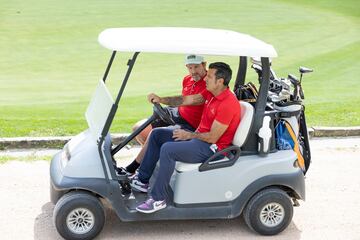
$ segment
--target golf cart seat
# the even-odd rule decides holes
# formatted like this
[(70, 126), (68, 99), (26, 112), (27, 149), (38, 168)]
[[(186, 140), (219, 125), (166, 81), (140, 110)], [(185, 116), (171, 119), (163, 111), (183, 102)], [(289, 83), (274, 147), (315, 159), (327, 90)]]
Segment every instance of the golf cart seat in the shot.
[[(254, 113), (254, 109), (252, 105), (247, 102), (241, 101), (239, 101), (241, 108), (241, 120), (234, 136), (234, 138), (232, 142), (233, 146), (236, 146), (240, 148), (242, 147), (246, 140), (250, 131), (253, 120)], [(199, 166), (203, 163), (198, 163), (194, 164), (190, 163), (178, 162), (176, 164), (176, 169), (178, 172), (182, 172), (189, 171), (199, 168)]]

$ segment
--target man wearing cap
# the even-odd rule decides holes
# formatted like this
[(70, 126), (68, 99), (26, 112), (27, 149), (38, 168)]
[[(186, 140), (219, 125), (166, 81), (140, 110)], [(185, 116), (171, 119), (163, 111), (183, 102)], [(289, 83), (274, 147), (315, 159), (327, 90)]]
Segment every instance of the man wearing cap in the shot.
[[(164, 108), (180, 128), (193, 131), (199, 126), (204, 104), (193, 106), (178, 106), (184, 96), (197, 94), (206, 89), (206, 84), (204, 80), (207, 72), (206, 69), (206, 63), (203, 57), (199, 55), (190, 54), (185, 57), (185, 64), (189, 74), (184, 77), (182, 83), (182, 95), (167, 97), (160, 97), (154, 93), (150, 93), (147, 100), (151, 103), (155, 102), (164, 104), (170, 106)], [(140, 165), (147, 145), (146, 142), (146, 138), (153, 128), (170, 126), (160, 119), (157, 119), (153, 122), (138, 135), (137, 140), (144, 146), (134, 161), (125, 168), (128, 173), (133, 174)], [(145, 120), (141, 120), (133, 126), (133, 130), (137, 129)], [(121, 169), (117, 170), (121, 172)], [(177, 106), (179, 107), (172, 107)]]

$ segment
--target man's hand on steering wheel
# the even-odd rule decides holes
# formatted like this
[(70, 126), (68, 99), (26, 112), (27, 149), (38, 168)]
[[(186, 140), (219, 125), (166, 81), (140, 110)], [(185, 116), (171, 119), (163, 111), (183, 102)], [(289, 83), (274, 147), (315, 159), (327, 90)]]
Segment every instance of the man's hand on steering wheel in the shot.
[(169, 113), (169, 112), (164, 109), (159, 103), (153, 102), (154, 106), (153, 109), (155, 114), (163, 121), (170, 125), (174, 125), (176, 124)]
[(148, 96), (148, 101), (151, 103), (160, 103), (161, 101), (161, 97), (160, 97), (157, 95), (153, 93), (150, 93)]

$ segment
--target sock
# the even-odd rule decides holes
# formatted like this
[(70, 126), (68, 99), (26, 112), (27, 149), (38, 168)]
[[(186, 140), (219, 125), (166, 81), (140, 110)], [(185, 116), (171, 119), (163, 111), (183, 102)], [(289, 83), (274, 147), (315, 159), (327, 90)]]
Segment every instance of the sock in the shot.
[(135, 173), (136, 169), (141, 165), (135, 160), (133, 162), (126, 167), (126, 171), (130, 172), (131, 173)]

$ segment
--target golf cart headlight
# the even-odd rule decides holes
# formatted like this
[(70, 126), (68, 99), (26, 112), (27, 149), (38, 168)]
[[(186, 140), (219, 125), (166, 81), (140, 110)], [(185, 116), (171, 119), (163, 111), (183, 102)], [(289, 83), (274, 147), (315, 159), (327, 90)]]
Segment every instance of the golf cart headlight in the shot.
[(64, 147), (62, 152), (61, 153), (61, 162), (63, 167), (65, 166), (70, 159), (71, 157), (69, 150), (68, 144), (67, 143)]

